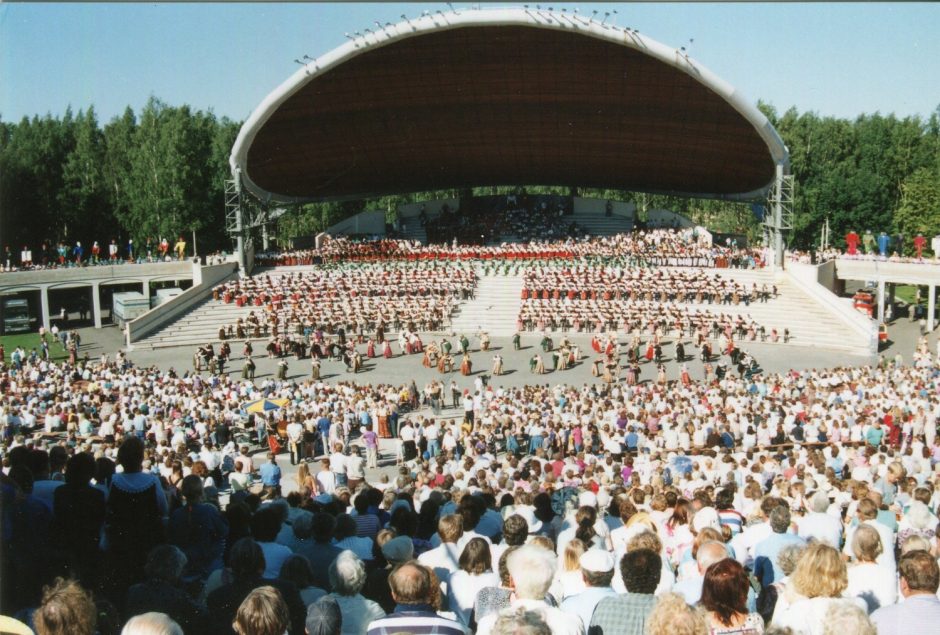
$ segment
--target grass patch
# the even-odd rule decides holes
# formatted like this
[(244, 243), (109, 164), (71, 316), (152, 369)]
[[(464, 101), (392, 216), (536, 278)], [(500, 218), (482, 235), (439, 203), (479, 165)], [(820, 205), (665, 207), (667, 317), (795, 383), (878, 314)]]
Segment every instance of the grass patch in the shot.
[[(11, 353), (18, 347), (24, 348), (28, 354), (34, 347), (39, 353), (41, 350), (41, 341), (38, 333), (21, 333), (23, 334), (8, 335), (0, 336), (0, 341), (4, 348), (5, 361), (9, 361)], [(68, 358), (68, 352), (62, 348), (59, 342), (53, 341), (52, 336), (48, 335), (51, 359), (56, 361), (63, 360)]]
[[(917, 290), (917, 286), (913, 285), (897, 285), (895, 291), (895, 298), (898, 300), (902, 300), (908, 304), (912, 304), (914, 303)], [(921, 303), (926, 303), (926, 294), (922, 294)]]

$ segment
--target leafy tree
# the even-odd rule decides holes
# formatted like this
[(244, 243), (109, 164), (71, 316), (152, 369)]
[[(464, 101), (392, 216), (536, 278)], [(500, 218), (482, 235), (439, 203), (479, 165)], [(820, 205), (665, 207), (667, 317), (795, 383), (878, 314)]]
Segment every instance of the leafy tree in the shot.
[(929, 238), (940, 233), (940, 172), (929, 167), (921, 167), (904, 180), (901, 187), (902, 193), (900, 203), (894, 217), (895, 229), (910, 237), (920, 232)]
[(88, 243), (102, 236), (113, 223), (104, 171), (105, 146), (103, 133), (98, 125), (94, 109), (90, 107), (87, 112), (79, 112), (73, 127), (74, 144), (62, 167), (62, 188), (55, 194), (60, 212), (58, 220), (63, 234)]

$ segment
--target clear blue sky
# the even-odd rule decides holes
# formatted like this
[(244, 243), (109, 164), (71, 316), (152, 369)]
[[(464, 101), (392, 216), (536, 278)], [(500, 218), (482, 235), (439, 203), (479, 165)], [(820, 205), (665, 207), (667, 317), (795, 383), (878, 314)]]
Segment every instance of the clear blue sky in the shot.
[[(104, 122), (131, 105), (136, 111), (153, 95), (172, 105), (188, 104), (239, 120), (246, 118), (267, 93), (298, 68), (293, 60), (305, 54), (316, 57), (345, 42), (343, 33), (371, 27), (373, 20), (397, 22), (402, 12), (412, 17), (424, 10), (448, 9), (444, 3), (412, 4), (0, 4), (0, 118), (17, 122), (23, 115), (62, 113), (69, 104), (75, 111), (93, 105)], [(618, 10), (616, 23), (633, 27), (665, 44), (678, 47), (694, 38), (691, 55), (752, 99), (770, 102), (781, 112), (790, 106), (845, 118), (876, 111), (926, 117), (940, 105), (940, 4), (746, 4), (559, 4), (555, 7), (579, 8), (581, 13)]]

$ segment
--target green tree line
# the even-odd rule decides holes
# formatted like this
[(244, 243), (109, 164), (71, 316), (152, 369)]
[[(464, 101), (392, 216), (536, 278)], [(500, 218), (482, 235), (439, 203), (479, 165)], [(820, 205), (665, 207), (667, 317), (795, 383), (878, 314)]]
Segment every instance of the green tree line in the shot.
[[(201, 251), (232, 247), (224, 231), (224, 180), (229, 177), (228, 156), (241, 123), (183, 106), (173, 107), (152, 97), (138, 114), (131, 109), (101, 126), (93, 107), (75, 114), (26, 118), (17, 123), (0, 122), (0, 239), (15, 251), (27, 244), (35, 249), (42, 241), (89, 244), (96, 239), (103, 245), (115, 237), (122, 246), (131, 237), (136, 243), (197, 233)], [(821, 226), (828, 219), (837, 247), (848, 230), (940, 234), (940, 107), (927, 119), (876, 114), (844, 119), (790, 109), (780, 116), (772, 106), (759, 104), (788, 146), (796, 184), (794, 227), (788, 243), (803, 250), (817, 245)], [(714, 230), (759, 236), (760, 230), (750, 205), (725, 201), (693, 199), (611, 190), (580, 190), (580, 195), (634, 201), (640, 210), (660, 208), (675, 210)], [(394, 211), (402, 203), (454, 196), (456, 189), (359, 200), (293, 206), (279, 221), (276, 237), (282, 241), (319, 231), (363, 209)], [(568, 185), (527, 187), (531, 193), (568, 193)], [(509, 193), (509, 186), (474, 188), (474, 194)]]
[(228, 155), (241, 124), (184, 106), (174, 108), (152, 97), (138, 114), (129, 108), (102, 127), (92, 106), (75, 114), (69, 108), (62, 117), (26, 117), (16, 124), (0, 121), (0, 234), (4, 246), (9, 245), (14, 252), (28, 244), (34, 251), (44, 242), (51, 246), (60, 241), (72, 246), (79, 240), (88, 249), (94, 240), (101, 244), (103, 254), (111, 238), (123, 247), (130, 238), (139, 246), (165, 237), (172, 244), (180, 234), (190, 242), (193, 231), (197, 232), (200, 252), (225, 247), (230, 243), (224, 233), (224, 179), (228, 173)]

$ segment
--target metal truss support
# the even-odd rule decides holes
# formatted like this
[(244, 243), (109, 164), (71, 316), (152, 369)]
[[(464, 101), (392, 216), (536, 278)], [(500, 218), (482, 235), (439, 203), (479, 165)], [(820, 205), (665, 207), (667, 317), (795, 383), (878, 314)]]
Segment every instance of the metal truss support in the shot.
[(236, 173), (235, 178), (225, 180), (225, 207), (226, 231), (236, 242), (235, 249), (241, 275), (246, 275), (245, 232), (244, 213), (240, 181)]
[(772, 246), (774, 254), (774, 265), (782, 268), (784, 259), (784, 232), (792, 231), (793, 223), (794, 191), (794, 180), (791, 174), (786, 173), (783, 164), (777, 164), (775, 178), (768, 197), (768, 206), (770, 213), (765, 216), (764, 226), (765, 244)]

